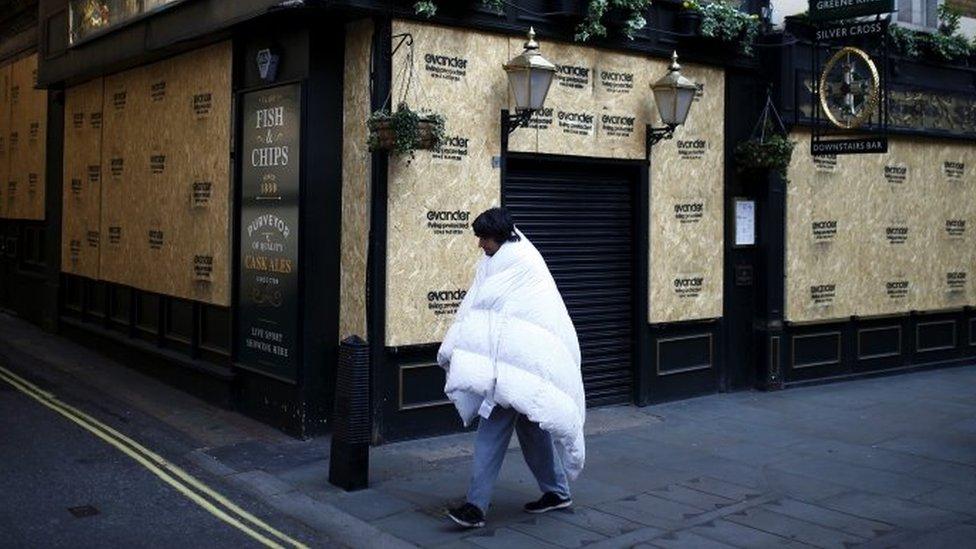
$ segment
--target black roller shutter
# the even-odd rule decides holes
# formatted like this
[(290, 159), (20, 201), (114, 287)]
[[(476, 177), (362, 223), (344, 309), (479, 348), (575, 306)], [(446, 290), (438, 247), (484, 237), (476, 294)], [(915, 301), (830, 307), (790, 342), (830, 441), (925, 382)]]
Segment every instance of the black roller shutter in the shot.
[(537, 247), (545, 259), (568, 308), (580, 339), (583, 375), (588, 405), (628, 402), (632, 401), (634, 376), (634, 318), (635, 198), (636, 184), (623, 173), (616, 174), (599, 166), (575, 165), (570, 169), (555, 163), (510, 161), (503, 192), (505, 205), (512, 213), (518, 226)]

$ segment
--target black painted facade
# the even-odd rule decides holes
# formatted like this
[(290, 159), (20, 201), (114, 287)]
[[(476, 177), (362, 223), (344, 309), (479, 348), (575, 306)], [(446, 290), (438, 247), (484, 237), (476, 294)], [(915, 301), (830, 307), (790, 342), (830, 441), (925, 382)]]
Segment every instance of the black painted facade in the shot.
[[(70, 48), (67, 42), (67, 3), (63, 0), (41, 0), (27, 12), (37, 14), (33, 24), (0, 45), (0, 59), (36, 50), (40, 53), (39, 84), (49, 89), (46, 222), (0, 221), (0, 308), (90, 344), (132, 365), (214, 401), (274, 424), (297, 437), (326, 432), (332, 403), (339, 335), (339, 303), (343, 58), (345, 23), (371, 17), (375, 25), (371, 107), (381, 106), (391, 87), (390, 19), (415, 17), (409, 1), (325, 0), (300, 2), (192, 0)], [(278, 380), (235, 366), (235, 310), (177, 299), (60, 273), (61, 166), (64, 88), (91, 78), (142, 65), (228, 38), (234, 43), (234, 95), (239, 105), (241, 94), (271, 85), (261, 80), (255, 60), (258, 51), (271, 46), (282, 56), (275, 84), (298, 82), (302, 90), (302, 126), (299, 363), (296, 383)], [(631, 41), (616, 35), (593, 45), (664, 58), (677, 48), (684, 60), (720, 66), (726, 69), (724, 315), (718, 320), (649, 325), (644, 316), (647, 301), (648, 167), (640, 162), (609, 162), (630, 177), (634, 186), (634, 376), (629, 401), (641, 405), (714, 392), (786, 386), (921, 367), (962, 363), (976, 356), (976, 313), (971, 308), (949, 313), (916, 313), (881, 319), (852, 319), (797, 327), (784, 322), (785, 183), (775, 175), (762, 179), (739, 175), (730, 162), (735, 144), (749, 136), (770, 86), (788, 124), (809, 124), (798, 109), (797, 77), (810, 67), (810, 46), (800, 32), (764, 36), (754, 59), (737, 57), (729, 48), (678, 33), (678, 1), (661, 0), (651, 7), (647, 27)], [(368, 261), (367, 318), (372, 377), (373, 439), (375, 443), (456, 430), (459, 426), (453, 408), (442, 400), (443, 373), (431, 366), (437, 346), (384, 347), (385, 320), (387, 156), (372, 154), (370, 245)], [(528, 0), (500, 17), (471, 0), (443, 10), (434, 23), (519, 35), (531, 24), (543, 39), (571, 40), (578, 1)], [(897, 59), (891, 70), (898, 82), (946, 91), (972, 93), (976, 70), (957, 67), (933, 67)], [(757, 246), (736, 248), (728, 235), (734, 234), (734, 201), (738, 197), (757, 201)], [(581, 170), (598, 170), (607, 160), (538, 158), (502, 153), (504, 195), (508, 162), (571, 161)], [(916, 129), (899, 129), (910, 135), (957, 137)], [(230, 224), (239, 227), (238, 194)], [(240, 165), (236, 162), (233, 177), (239, 193)], [(762, 2), (754, 1), (749, 11), (758, 12)], [(242, 147), (238, 130), (234, 150)]]

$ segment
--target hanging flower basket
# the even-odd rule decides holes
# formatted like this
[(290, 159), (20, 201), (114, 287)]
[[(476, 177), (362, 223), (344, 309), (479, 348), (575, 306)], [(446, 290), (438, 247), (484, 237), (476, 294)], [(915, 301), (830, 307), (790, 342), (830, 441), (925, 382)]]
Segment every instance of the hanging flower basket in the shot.
[(383, 110), (374, 112), (368, 120), (369, 135), (368, 142), (370, 151), (389, 151), (395, 154), (411, 154), (416, 150), (431, 150), (439, 148), (444, 136), (444, 118), (436, 114), (428, 114), (422, 115), (410, 109), (406, 103), (400, 103), (395, 112), (391, 113)]
[(787, 133), (781, 118), (772, 102), (770, 93), (767, 93), (767, 100), (760, 117), (749, 139), (736, 145), (734, 154), (737, 168), (740, 172), (761, 171), (767, 171), (776, 173), (786, 179), (794, 147), (796, 143), (788, 139)]
[(795, 143), (780, 135), (767, 136), (764, 141), (753, 137), (737, 145), (735, 151), (736, 165), (743, 171), (752, 171), (769, 170), (786, 177)]

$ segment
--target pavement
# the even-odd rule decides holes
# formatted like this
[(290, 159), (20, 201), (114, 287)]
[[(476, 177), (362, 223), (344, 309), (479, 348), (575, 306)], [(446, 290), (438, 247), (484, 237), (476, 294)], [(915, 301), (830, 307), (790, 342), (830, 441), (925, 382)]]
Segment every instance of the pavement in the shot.
[[(348, 493), (327, 484), (329, 438), (298, 441), (238, 414), (215, 407), (14, 318), (0, 314), (0, 363), (70, 401), (178, 464), (188, 467), (234, 500), (254, 507), (265, 519), (312, 546), (387, 547), (695, 547), (976, 547), (976, 365), (765, 393), (751, 391), (717, 395), (646, 407), (616, 406), (589, 410), (587, 421), (587, 467), (573, 486), (574, 507), (540, 516), (523, 514), (521, 505), (539, 496), (514, 440), (501, 473), (486, 529), (461, 531), (444, 518), (444, 509), (464, 497), (474, 438), (469, 432), (372, 448), (370, 489)], [(82, 480), (57, 474), (49, 479), (19, 479), (21, 489), (47, 482), (56, 491), (84, 490)], [(3, 465), (22, 458), (6, 435), (0, 439), (0, 465), (4, 477), (30, 474)], [(112, 455), (112, 448), (90, 448), (73, 436), (64, 436), (65, 455)], [(248, 546), (248, 541), (214, 536), (206, 546)], [(161, 488), (156, 492), (163, 509), (176, 505)], [(0, 530), (17, 524), (0, 511)], [(0, 408), (4, 417), (18, 413), (8, 406)], [(153, 530), (165, 530), (166, 524), (152, 524)], [(152, 519), (134, 512), (138, 521)]]

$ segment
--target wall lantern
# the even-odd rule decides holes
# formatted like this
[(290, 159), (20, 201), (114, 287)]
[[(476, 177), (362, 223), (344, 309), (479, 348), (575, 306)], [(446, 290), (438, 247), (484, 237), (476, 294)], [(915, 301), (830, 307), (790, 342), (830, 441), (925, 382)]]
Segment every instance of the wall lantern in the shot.
[(516, 110), (515, 115), (510, 115), (507, 111), (503, 111), (503, 124), (507, 133), (511, 133), (518, 127), (526, 124), (534, 112), (542, 108), (556, 70), (556, 66), (542, 56), (539, 50), (539, 45), (535, 40), (535, 29), (529, 28), (527, 41), (524, 45), (524, 51), (503, 66), (507, 74), (510, 89), (514, 99)]
[(678, 63), (677, 53), (673, 51), (671, 64), (666, 75), (661, 78), (651, 86), (659, 114), (664, 126), (656, 128), (647, 125), (646, 144), (646, 152), (649, 159), (652, 146), (662, 139), (671, 139), (676, 127), (685, 123), (687, 117), (697, 91), (697, 87), (695, 83), (681, 74), (681, 67)]

